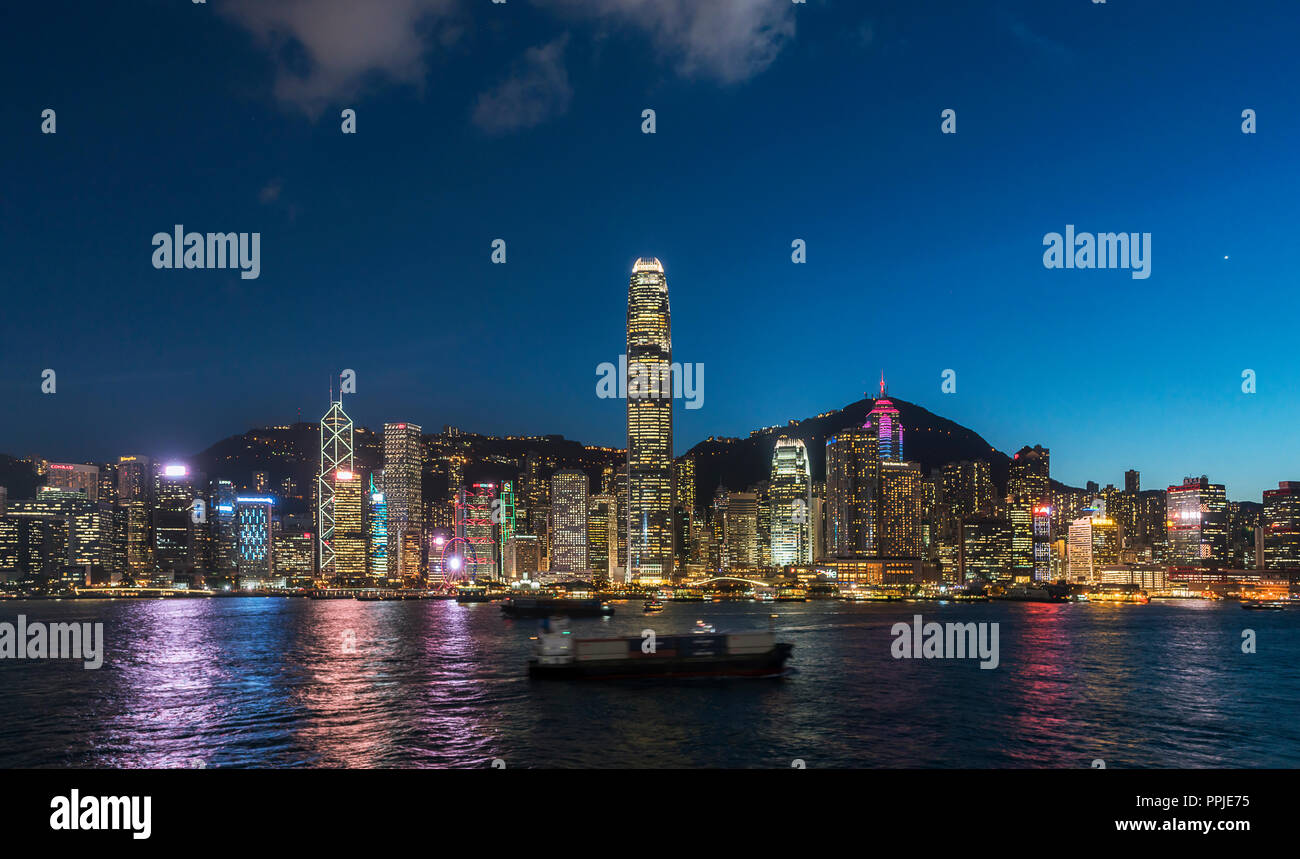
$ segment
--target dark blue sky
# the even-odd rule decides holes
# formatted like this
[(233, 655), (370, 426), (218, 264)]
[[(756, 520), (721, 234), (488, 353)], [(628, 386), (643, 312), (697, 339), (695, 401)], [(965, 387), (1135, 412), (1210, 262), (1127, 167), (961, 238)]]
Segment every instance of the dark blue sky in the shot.
[[(893, 393), (977, 430), (1003, 451), (1038, 442), (1051, 447), (1055, 478), (1121, 483), (1123, 470), (1138, 467), (1148, 488), (1206, 473), (1242, 500), (1300, 473), (1295, 444), (1300, 389), (1295, 282), (1300, 8), (1292, 2), (1040, 2), (765, 2), (761, 0), (511, 0), (507, 5), (449, 0), (295, 3), (30, 3), (7, 12), (0, 145), (4, 319), (0, 355), (0, 451), (65, 459), (184, 454), (256, 425), (320, 417), (332, 375), (355, 368), (359, 393), (346, 404), (358, 424), (402, 419), (492, 433), (559, 433), (591, 443), (623, 444), (624, 403), (595, 398), (596, 366), (623, 353), (627, 276), (637, 255), (660, 256), (670, 281), (675, 359), (705, 366), (704, 408), (677, 411), (677, 448), (839, 407), (861, 397), (884, 369)], [(242, 281), (234, 271), (155, 271), (150, 238), (179, 222), (196, 231), (260, 231), (261, 278)], [(1070, 223), (1080, 230), (1152, 233), (1152, 275), (1043, 268), (1043, 236)], [(341, 135), (339, 111), (357, 110), (358, 134)], [(939, 134), (942, 109), (957, 110), (957, 135)], [(491, 240), (508, 241), (508, 264), (490, 264)], [(58, 393), (40, 394), (41, 369), (58, 371)], [(808, 264), (790, 263), (792, 239), (808, 241)], [(57, 134), (39, 133), (42, 109), (57, 110)], [(642, 109), (657, 110), (658, 134), (640, 133)], [(1242, 109), (1258, 111), (1258, 134), (1241, 134)], [(957, 394), (939, 392), (945, 368), (957, 370)], [(1241, 372), (1256, 370), (1258, 394), (1241, 393)]]

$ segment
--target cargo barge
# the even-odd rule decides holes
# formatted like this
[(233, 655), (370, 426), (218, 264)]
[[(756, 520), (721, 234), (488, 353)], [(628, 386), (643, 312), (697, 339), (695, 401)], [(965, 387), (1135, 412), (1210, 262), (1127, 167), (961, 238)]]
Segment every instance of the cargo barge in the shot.
[(579, 617), (598, 617), (611, 616), (615, 613), (613, 607), (598, 599), (584, 599), (533, 597), (516, 597), (505, 600), (500, 607), (504, 616), (516, 618), (546, 618), (554, 616)]
[(563, 618), (553, 618), (539, 634), (535, 654), (527, 664), (531, 679), (598, 679), (602, 680), (656, 678), (760, 678), (781, 676), (792, 650), (792, 644), (776, 642), (774, 633), (767, 631), (726, 634), (690, 634), (673, 636), (584, 639), (572, 637)]

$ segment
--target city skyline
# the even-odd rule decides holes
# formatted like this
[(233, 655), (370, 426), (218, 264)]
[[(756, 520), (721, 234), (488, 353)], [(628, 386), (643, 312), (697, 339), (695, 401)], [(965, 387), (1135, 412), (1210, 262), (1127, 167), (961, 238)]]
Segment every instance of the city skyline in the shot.
[[(299, 18), (257, 18), (248, 8), (85, 9), (59, 38), (15, 46), (32, 96), (0, 106), (5, 160), (24, 166), (5, 193), (0, 247), (30, 326), (7, 317), (0, 386), (11, 412), (0, 431), (0, 451), (101, 459), (139, 448), (182, 457), (251, 426), (315, 419), (327, 380), (344, 367), (358, 371), (352, 417), (366, 427), (405, 417), (498, 435), (554, 432), (595, 445), (621, 446), (619, 407), (591, 396), (593, 367), (619, 357), (622, 339), (601, 321), (622, 315), (619, 276), (639, 253), (666, 260), (676, 299), (677, 356), (708, 368), (705, 405), (673, 414), (677, 440), (730, 436), (838, 407), (872, 387), (882, 366), (900, 394), (979, 432), (1002, 452), (1041, 441), (1056, 452), (1058, 477), (1073, 486), (1136, 466), (1165, 486), (1207, 472), (1238, 497), (1259, 497), (1294, 460), (1286, 430), (1300, 411), (1300, 364), (1288, 344), (1298, 296), (1286, 285), (1297, 116), (1285, 83), (1300, 71), (1283, 35), (1296, 10), (1276, 1), (1235, 10), (1194, 2), (1167, 40), (1167, 14), (1130, 5), (1000, 3), (998, 10), (956, 8), (937, 23), (923, 10), (757, 2), (716, 51), (633, 11), (602, 19), (577, 1), (561, 16), (552, 4), (507, 4), (439, 48), (410, 21), (394, 21), (399, 61), (359, 44), (358, 69), (332, 66)], [(261, 272), (154, 270), (149, 237), (179, 223), (195, 230), (261, 231)], [(1066, 229), (1151, 233), (1149, 273), (1046, 269), (1042, 239)], [(535, 115), (512, 111), (506, 96), (528, 81), (551, 83), (561, 96)], [(301, 74), (267, 46), (271, 30), (321, 65)], [(122, 64), (111, 94), (90, 67), (122, 53), (149, 61)], [(57, 109), (58, 133), (40, 134), (42, 109)], [(85, 449), (84, 416), (97, 416), (96, 450)], [(40, 393), (43, 369), (58, 371), (58, 393)], [(356, 110), (357, 134), (340, 133), (342, 110)], [(941, 134), (941, 111), (956, 111), (956, 135)], [(657, 133), (642, 134), (642, 110), (656, 110)], [(1258, 133), (1242, 134), (1244, 109), (1258, 113)], [(491, 263), (495, 239), (508, 243), (508, 263)], [(945, 369), (956, 371), (956, 394), (940, 393)], [(1257, 373), (1257, 394), (1241, 392), (1245, 369)], [(806, 241), (806, 264), (791, 262), (793, 241)], [(17, 30), (41, 13), (15, 9)], [(322, 32), (345, 29), (322, 11)]]
[[(1185, 479), (1206, 475), (1227, 486), (1228, 497), (1234, 501), (1251, 501), (1256, 503), (1268, 492), (1277, 490), (1279, 483), (1289, 479), (1279, 470), (1276, 477), (1257, 492), (1241, 493), (1216, 470), (1199, 467), (1188, 467), (1172, 480), (1155, 479), (1140, 463), (1116, 463), (1113, 469), (1077, 482), (1063, 478), (1054, 470), (1051, 479), (1074, 489), (1085, 490), (1088, 484), (1095, 483), (1100, 487), (1115, 486), (1123, 489), (1125, 476), (1132, 472), (1143, 475), (1143, 485), (1147, 489), (1181, 486)], [(170, 452), (161, 454), (151, 451), (145, 455), (156, 462), (189, 463), (219, 442), (261, 430), (301, 424), (320, 428), (322, 420), (300, 416), (291, 423), (275, 423), (265, 422), (249, 426), (231, 435), (213, 441), (202, 449), (188, 452)], [(39, 451), (20, 452), (0, 449), (0, 454), (9, 456), (18, 461), (30, 461), (32, 457), (52, 463), (81, 464), (98, 464), (116, 462), (125, 454), (117, 453), (102, 457), (84, 456), (48, 456)], [(718, 434), (699, 439), (690, 447), (674, 454), (673, 461), (679, 461), (696, 445), (711, 440), (742, 440), (756, 432), (776, 431), (776, 439), (787, 437), (780, 432), (786, 421), (777, 424), (751, 428), (749, 432), (732, 436)], [(533, 432), (498, 435), (482, 432), (473, 427), (456, 427), (457, 431), (479, 435), (487, 438), (510, 439), (543, 438), (559, 434), (548, 432), (543, 428)], [(566, 440), (576, 442), (588, 448), (627, 452), (626, 448), (595, 444), (585, 439), (563, 436)], [(380, 435), (388, 421), (380, 421), (381, 430), (377, 431), (362, 423), (355, 423), (358, 427)], [(444, 433), (442, 428), (454, 425), (437, 423), (439, 430), (427, 432), (424, 436), (436, 436)], [(1010, 459), (1016, 451), (993, 448)], [(846, 423), (844, 430), (862, 430), (866, 428)], [(789, 419), (797, 422), (818, 416), (807, 415)], [(983, 437), (978, 427), (964, 427), (968, 430)], [(927, 408), (936, 417), (951, 419), (945, 415)], [(126, 447), (130, 450), (144, 450), (142, 445)], [(335, 393), (335, 402), (341, 403), (343, 395)], [(1051, 448), (1050, 440), (1039, 440)], [(897, 430), (905, 429), (900, 422)], [(837, 405), (831, 412), (843, 408)]]

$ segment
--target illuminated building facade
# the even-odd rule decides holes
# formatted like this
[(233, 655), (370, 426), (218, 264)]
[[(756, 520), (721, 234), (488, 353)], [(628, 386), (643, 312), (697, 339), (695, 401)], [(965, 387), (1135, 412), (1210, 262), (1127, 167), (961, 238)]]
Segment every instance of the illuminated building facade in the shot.
[(758, 533), (758, 498), (755, 492), (730, 492), (728, 496), (723, 516), (722, 569), (730, 571), (750, 571), (756, 569), (759, 564)]
[(52, 463), (47, 464), (46, 485), (82, 492), (90, 502), (97, 503), (99, 499), (100, 471), (99, 466), (68, 463)]
[(877, 438), (879, 458), (883, 461), (903, 461), (903, 430), (899, 410), (886, 396), (887, 391), (883, 374), (880, 383), (880, 396), (874, 401), (872, 410), (869, 412), (865, 426), (873, 430)]
[(777, 567), (808, 563), (813, 560), (811, 500), (811, 479), (807, 448), (802, 439), (781, 438), (777, 440), (773, 454), (769, 482), (771, 564)]
[(199, 567), (198, 548), (199, 539), (192, 513), (196, 501), (204, 499), (196, 483), (197, 477), (191, 475), (189, 467), (182, 464), (165, 464), (156, 476), (152, 529), (154, 541), (155, 582), (160, 585), (171, 585), (178, 575), (185, 576), (191, 574)]
[(385, 494), (382, 490), (385, 472), (381, 470), (369, 475), (368, 509), (369, 525), (368, 575), (371, 581), (377, 583), (386, 583), (389, 578), (388, 556), (389, 536), (388, 529), (389, 523), (388, 508)]
[(118, 459), (118, 501), (121, 518), (121, 532), (124, 549), (124, 572), (134, 583), (145, 584), (152, 580), (153, 568), (152, 512), (154, 501), (153, 467), (150, 458), (141, 456), (123, 456)]
[(1011, 550), (1012, 532), (1011, 523), (1005, 518), (986, 515), (976, 515), (964, 519), (961, 526), (961, 579), (966, 582), (977, 578), (989, 582), (1009, 578), (1011, 566)]
[(268, 495), (241, 496), (235, 498), (236, 552), (236, 564), (240, 587), (247, 589), (283, 586), (283, 580), (275, 575), (274, 564), (272, 523), (274, 500)]
[[(395, 581), (410, 581), (421, 576), (419, 547), (423, 528), (422, 475), (423, 467), (422, 428), (414, 423), (400, 422), (384, 424), (383, 447), (383, 493), (387, 504), (388, 576)], [(414, 542), (406, 535), (414, 533)]]
[(629, 284), (627, 322), (627, 472), (628, 492), (627, 529), (628, 575), (631, 580), (661, 581), (671, 575), (674, 560), (672, 389), (670, 312), (665, 270), (658, 259), (639, 258), (634, 265)]
[(1204, 475), (1199, 478), (1187, 477), (1181, 486), (1170, 486), (1166, 492), (1166, 524), (1168, 540), (1168, 562), (1173, 566), (1201, 566), (1222, 565), (1227, 561), (1228, 547), (1228, 512), (1225, 489), (1222, 484), (1211, 484)]
[(496, 499), (497, 489), (496, 484), (474, 484), (470, 489), (462, 489), (457, 497), (455, 522), (456, 536), (470, 544), (470, 548), (465, 551), (464, 562), (467, 575), (474, 581), (489, 581), (497, 578), (497, 530), (493, 520), (493, 503)]
[(313, 582), (314, 532), (293, 529), (287, 530), (274, 538), (274, 550), (272, 556), (275, 578), (282, 581), (285, 586), (295, 588), (310, 588)]
[(1068, 576), (1071, 581), (1092, 584), (1101, 583), (1100, 572), (1103, 566), (1111, 566), (1118, 563), (1120, 547), (1117, 523), (1113, 519), (1100, 515), (1087, 515), (1072, 522), (1069, 529), (1068, 548)]
[(878, 519), (876, 555), (885, 558), (920, 558), (923, 552), (922, 535), (923, 509), (923, 476), (919, 465), (913, 462), (884, 460), (880, 463), (879, 486), (873, 511)]
[(328, 574), (328, 581), (339, 587), (362, 587), (370, 584), (367, 575), (367, 536), (364, 526), (365, 477), (358, 472), (339, 468), (331, 475), (329, 491), (332, 512), (331, 536), (326, 545), (331, 561), (323, 574)]
[(332, 402), (320, 425), (320, 456), (317, 476), (316, 509), (318, 549), (318, 567), (321, 578), (327, 581), (340, 579), (342, 573), (335, 561), (335, 532), (337, 516), (334, 493), (339, 481), (337, 476), (340, 471), (351, 475), (354, 467), (354, 440), (353, 423), (343, 410), (340, 399)]
[(503, 552), (503, 577), (510, 582), (533, 578), (540, 569), (540, 542), (536, 536), (516, 534), (505, 542)]
[(613, 576), (611, 560), (611, 538), (617, 533), (616, 504), (613, 494), (593, 495), (589, 500), (587, 526), (588, 564), (598, 580), (611, 580)]
[(879, 482), (880, 460), (877, 434), (869, 429), (845, 429), (826, 441), (827, 540), (829, 556), (840, 558), (867, 557), (875, 552), (877, 523), (872, 515), (872, 505)]
[(551, 557), (550, 570), (557, 572), (580, 573), (588, 570), (588, 501), (589, 479), (585, 472), (573, 469), (564, 469), (554, 472), (551, 478), (551, 521), (550, 525), (551, 543)]
[(1300, 481), (1279, 482), (1278, 489), (1263, 491), (1263, 511), (1261, 525), (1263, 533), (1263, 568), (1268, 569), (1300, 569)]
[(1038, 445), (1032, 448), (1025, 446), (1013, 456), (1010, 466), (1008, 493), (1012, 501), (1036, 504), (1043, 503), (1050, 504), (1052, 496), (1050, 481), (1050, 450)]

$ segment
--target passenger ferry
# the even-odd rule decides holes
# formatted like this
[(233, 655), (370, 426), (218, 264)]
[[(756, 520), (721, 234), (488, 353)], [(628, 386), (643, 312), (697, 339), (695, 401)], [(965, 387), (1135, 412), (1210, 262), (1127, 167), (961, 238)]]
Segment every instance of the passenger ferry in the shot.
[(566, 618), (552, 618), (544, 622), (537, 638), (535, 652), (528, 662), (529, 677), (536, 679), (737, 678), (781, 677), (792, 650), (792, 644), (777, 642), (772, 631), (718, 634), (706, 625), (689, 634), (674, 636), (576, 639), (571, 635)]

